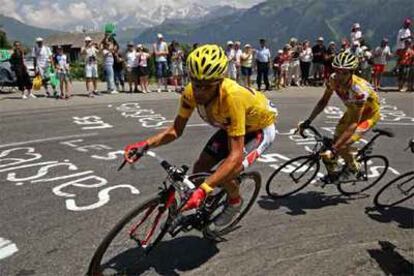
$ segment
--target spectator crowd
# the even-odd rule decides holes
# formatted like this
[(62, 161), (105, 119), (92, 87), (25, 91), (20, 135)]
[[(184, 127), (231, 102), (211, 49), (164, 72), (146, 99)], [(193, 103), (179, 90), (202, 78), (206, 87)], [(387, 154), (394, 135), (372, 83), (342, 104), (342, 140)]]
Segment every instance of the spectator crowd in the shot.
[[(227, 76), (245, 86), (253, 87), (253, 75), (256, 75), (256, 90), (282, 89), (291, 86), (301, 87), (310, 85), (322, 86), (333, 72), (332, 63), (334, 56), (341, 52), (350, 52), (357, 56), (360, 62), (357, 74), (370, 81), (375, 89), (380, 89), (383, 74), (386, 70), (388, 64), (394, 56), (397, 60), (396, 65), (392, 71), (398, 78), (398, 91), (414, 91), (414, 45), (410, 19), (405, 19), (397, 35), (395, 51), (391, 51), (388, 38), (383, 38), (377, 47), (372, 47), (366, 43), (363, 31), (359, 23), (353, 24), (348, 38), (343, 38), (339, 44), (334, 41), (326, 42), (323, 37), (318, 37), (313, 43), (309, 40), (300, 41), (292, 36), (282, 49), (273, 52), (268, 46), (265, 39), (259, 39), (259, 47), (255, 48), (249, 43), (243, 44), (239, 41), (228, 41), (225, 50), (228, 60)], [(129, 42), (124, 51), (116, 41), (114, 33), (106, 32), (103, 41), (92, 41), (90, 36), (85, 37), (81, 53), (84, 60), (84, 68), (86, 92), (90, 98), (101, 94), (97, 89), (97, 82), (101, 73), (104, 75), (108, 93), (115, 94), (120, 92), (133, 93), (149, 93), (150, 61), (154, 59), (154, 70), (157, 81), (154, 92), (181, 92), (188, 81), (185, 66), (186, 57), (191, 50), (196, 48), (199, 44), (194, 44), (192, 49), (186, 50), (176, 40), (168, 44), (162, 34), (157, 34), (156, 41), (150, 46)], [(37, 38), (32, 53), (36, 75), (32, 82), (28, 74), (24, 61), (24, 55), (20, 42), (15, 42), (10, 62), (16, 74), (19, 89), (23, 98), (34, 97), (32, 90), (40, 90), (42, 86), (46, 95), (68, 100), (71, 96), (70, 62), (60, 45), (53, 54), (42, 38)], [(98, 64), (102, 60), (103, 72), (98, 72)]]

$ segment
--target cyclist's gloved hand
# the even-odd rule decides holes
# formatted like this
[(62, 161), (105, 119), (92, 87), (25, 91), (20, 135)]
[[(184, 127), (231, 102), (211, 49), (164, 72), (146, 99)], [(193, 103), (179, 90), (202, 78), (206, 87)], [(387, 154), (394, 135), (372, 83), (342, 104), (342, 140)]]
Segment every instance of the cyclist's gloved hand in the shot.
[(182, 211), (190, 210), (193, 209), (198, 208), (207, 196), (213, 189), (207, 183), (203, 183), (192, 193), (189, 199), (185, 205), (182, 209)]
[[(145, 153), (146, 150), (148, 150), (149, 146), (147, 141), (140, 141), (133, 144), (127, 145), (124, 149), (124, 156), (125, 160), (129, 163), (133, 163), (139, 160), (141, 156)], [(136, 151), (135, 154), (134, 153), (133, 155), (134, 151)]]
[(311, 123), (311, 122), (308, 118), (307, 120), (300, 122), (298, 125), (296, 132), (300, 132), (298, 133), (302, 136), (305, 134), (303, 133), (305, 129), (309, 128), (309, 127)]
[(329, 159), (333, 159), (336, 155), (337, 153), (335, 149), (334, 148), (330, 148), (332, 149), (326, 150), (320, 153), (320, 155), (322, 158)]

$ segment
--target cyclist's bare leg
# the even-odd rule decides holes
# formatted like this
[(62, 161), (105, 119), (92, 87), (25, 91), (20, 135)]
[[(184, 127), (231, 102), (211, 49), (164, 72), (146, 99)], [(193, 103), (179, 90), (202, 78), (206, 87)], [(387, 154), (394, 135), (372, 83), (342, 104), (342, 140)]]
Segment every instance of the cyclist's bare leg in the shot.
[[(212, 168), (218, 164), (217, 160), (209, 154), (205, 152), (202, 152), (199, 157), (199, 158), (195, 163), (193, 167), (193, 173), (206, 172), (208, 172), (212, 170)], [(240, 197), (239, 188), (237, 184), (237, 179), (236, 181), (233, 177), (221, 185), (223, 186), (223, 187), (227, 192), (228, 194), (230, 199), (235, 199)], [(242, 169), (243, 168), (240, 168), (240, 173)]]

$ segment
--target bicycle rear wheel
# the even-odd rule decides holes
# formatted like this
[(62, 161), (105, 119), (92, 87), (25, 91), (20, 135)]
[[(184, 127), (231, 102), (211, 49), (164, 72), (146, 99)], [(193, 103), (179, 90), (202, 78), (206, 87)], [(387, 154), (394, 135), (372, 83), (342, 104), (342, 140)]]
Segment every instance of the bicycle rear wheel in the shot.
[(362, 164), (361, 171), (362, 175), (363, 173), (363, 178), (360, 180), (341, 182), (338, 185), (338, 189), (342, 194), (347, 195), (355, 195), (366, 191), (371, 188), (375, 185), (383, 178), (386, 173), (389, 166), (388, 160), (385, 156), (377, 155), (370, 155), (358, 160)]
[(88, 275), (137, 275), (142, 273), (142, 269), (145, 269), (144, 262), (144, 257), (148, 254), (152, 247), (162, 239), (167, 231), (167, 227), (163, 227), (169, 216), (169, 211), (165, 207), (165, 199), (159, 194), (132, 210), (119, 221), (106, 236), (96, 250), (89, 266)]
[(414, 195), (414, 171), (411, 171), (399, 176), (388, 183), (378, 191), (373, 200), (376, 207), (382, 208), (391, 207), (401, 203), (413, 197)]
[(320, 167), (319, 159), (314, 158), (311, 154), (306, 156), (302, 156), (289, 160), (274, 171), (267, 181), (266, 186), (266, 192), (271, 198), (276, 199), (287, 197), (301, 190), (307, 186), (316, 176), (319, 171)]

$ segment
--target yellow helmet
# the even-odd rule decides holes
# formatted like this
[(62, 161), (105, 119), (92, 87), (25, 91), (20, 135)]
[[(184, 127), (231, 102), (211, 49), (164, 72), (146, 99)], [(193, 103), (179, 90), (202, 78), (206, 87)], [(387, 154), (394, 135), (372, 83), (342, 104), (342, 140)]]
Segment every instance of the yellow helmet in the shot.
[(190, 54), (187, 59), (187, 68), (191, 77), (200, 80), (215, 80), (223, 78), (226, 71), (228, 65), (228, 61), (226, 55), (224, 51), (220, 46), (212, 44), (208, 44), (199, 47)]
[(358, 68), (359, 62), (357, 57), (353, 54), (345, 51), (336, 55), (332, 63), (332, 66), (335, 68), (342, 69), (355, 70)]

